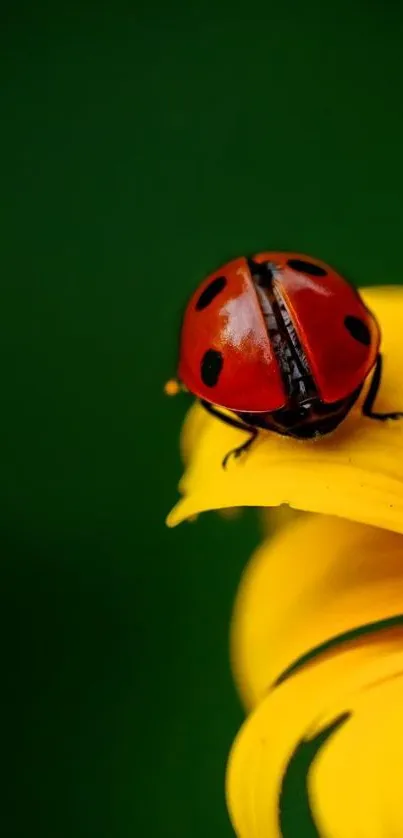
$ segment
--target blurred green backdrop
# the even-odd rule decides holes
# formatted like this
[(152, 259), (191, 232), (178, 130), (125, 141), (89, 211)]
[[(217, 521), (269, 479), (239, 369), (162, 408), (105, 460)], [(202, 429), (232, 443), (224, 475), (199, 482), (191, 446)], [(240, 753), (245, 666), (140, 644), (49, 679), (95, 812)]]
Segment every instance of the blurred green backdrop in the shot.
[[(161, 386), (175, 371), (177, 332), (183, 303), (203, 274), (232, 256), (258, 249), (287, 248), (309, 252), (334, 264), (358, 284), (401, 281), (403, 205), (402, 7), (379, 0), (342, 0), (338, 3), (254, 0), (247, 4), (217, 0), (194, 5), (183, 0), (33, 3), (3, 3), (0, 32), (1, 177), (0, 300), (1, 381), (0, 558), (2, 800), (0, 810), (0, 835), (49, 838), (98, 838), (231, 836), (223, 794), (225, 759), (242, 717), (229, 672), (227, 638), (232, 601), (243, 566), (259, 537), (253, 512), (230, 525), (209, 514), (194, 525), (167, 532), (163, 519), (174, 501), (180, 469), (177, 439), (187, 400), (164, 400)], [(302, 827), (297, 810), (286, 819), (290, 835), (311, 835), (310, 826)]]

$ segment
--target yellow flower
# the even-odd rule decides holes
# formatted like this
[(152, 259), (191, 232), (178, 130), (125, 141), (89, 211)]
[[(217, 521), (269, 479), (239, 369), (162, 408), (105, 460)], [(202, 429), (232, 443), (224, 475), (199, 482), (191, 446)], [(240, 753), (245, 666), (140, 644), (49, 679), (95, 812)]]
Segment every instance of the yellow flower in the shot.
[[(344, 838), (388, 838), (403, 834), (403, 802), (400, 779), (403, 756), (403, 420), (380, 422), (364, 417), (360, 410), (366, 392), (340, 427), (328, 438), (302, 442), (263, 431), (245, 457), (230, 460), (226, 471), (221, 464), (226, 453), (243, 441), (243, 432), (230, 428), (194, 405), (186, 418), (180, 443), (186, 470), (179, 486), (181, 498), (166, 520), (170, 527), (208, 510), (224, 510), (246, 506), (278, 508), (276, 514), (265, 512), (265, 540), (250, 561), (240, 585), (231, 626), (231, 658), (235, 680), (248, 716), (232, 748), (227, 771), (227, 800), (232, 821), (238, 838), (284, 838), (290, 834)], [(367, 290), (361, 294), (381, 324), (384, 372), (375, 407), (380, 412), (403, 410), (403, 288), (384, 288)], [(267, 534), (277, 525), (273, 537)]]
[[(403, 834), (403, 800), (401, 792), (401, 767), (403, 763), (403, 536), (328, 516), (303, 516), (280, 529), (273, 539), (263, 543), (247, 567), (236, 602), (232, 628), (231, 647), (235, 679), (249, 715), (234, 744), (228, 765), (227, 786), (228, 806), (237, 835), (244, 838), (279, 838), (286, 835), (287, 820), (291, 820), (297, 795), (299, 808), (295, 820), (300, 829), (290, 834), (323, 836), (327, 838), (388, 838)], [(316, 831), (308, 831), (312, 823)]]

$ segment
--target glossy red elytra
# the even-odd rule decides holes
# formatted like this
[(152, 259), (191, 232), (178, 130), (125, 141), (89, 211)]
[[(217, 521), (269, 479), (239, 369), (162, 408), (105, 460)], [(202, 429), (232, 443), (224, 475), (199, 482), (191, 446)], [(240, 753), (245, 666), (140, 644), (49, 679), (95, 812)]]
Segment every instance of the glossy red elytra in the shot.
[[(231, 453), (237, 456), (251, 445), (260, 428), (302, 439), (322, 436), (334, 430), (346, 416), (356, 401), (368, 376), (372, 372), (371, 384), (363, 406), (364, 414), (375, 419), (400, 418), (402, 413), (378, 414), (373, 408), (381, 377), (380, 332), (377, 322), (355, 289), (336, 271), (317, 259), (290, 252), (264, 252), (249, 259), (243, 257), (233, 260), (207, 277), (192, 296), (187, 306), (182, 326), (178, 376), (185, 387), (198, 398), (209, 411), (231, 425), (250, 431), (249, 439)], [(220, 407), (231, 411), (233, 415), (221, 414)]]

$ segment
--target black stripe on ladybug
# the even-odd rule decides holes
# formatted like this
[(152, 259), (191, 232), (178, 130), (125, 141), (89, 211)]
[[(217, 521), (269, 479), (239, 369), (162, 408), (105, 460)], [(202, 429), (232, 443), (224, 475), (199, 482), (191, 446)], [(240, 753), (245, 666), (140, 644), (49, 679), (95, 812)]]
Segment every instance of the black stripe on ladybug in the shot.
[(252, 277), (255, 283), (267, 290), (271, 289), (274, 277), (274, 266), (268, 263), (258, 263), (248, 257), (247, 262)]
[(318, 396), (317, 389), (309, 365), (308, 361), (281, 293), (274, 281), (277, 271), (275, 265), (267, 262), (257, 263), (249, 259), (248, 264), (265, 321), (270, 341), (279, 365), (285, 390), (289, 399), (295, 399), (301, 404), (305, 403)]

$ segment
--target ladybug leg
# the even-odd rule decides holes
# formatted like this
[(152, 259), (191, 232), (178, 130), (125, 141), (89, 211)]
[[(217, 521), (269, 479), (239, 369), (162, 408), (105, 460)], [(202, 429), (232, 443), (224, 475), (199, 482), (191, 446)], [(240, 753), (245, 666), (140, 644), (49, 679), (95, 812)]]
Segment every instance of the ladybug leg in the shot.
[(202, 406), (212, 415), (228, 425), (244, 431), (248, 431), (250, 434), (249, 438), (242, 444), (228, 452), (222, 461), (222, 465), (225, 470), (229, 459), (232, 456), (237, 459), (242, 454), (250, 448), (258, 435), (258, 430), (242, 422), (242, 421), (225, 414), (208, 402), (201, 400)]
[(249, 449), (257, 437), (258, 433), (257, 429), (251, 428), (247, 428), (250, 432), (250, 436), (244, 443), (237, 447), (229, 451), (224, 458), (222, 462), (223, 469), (225, 469), (230, 458), (232, 456), (236, 459), (239, 457)]
[(363, 415), (376, 420), (383, 421), (390, 419), (396, 419), (403, 418), (403, 411), (386, 413), (380, 413), (373, 410), (374, 403), (381, 383), (382, 367), (382, 356), (380, 353), (377, 358), (376, 364), (369, 390), (364, 402), (362, 410)]

